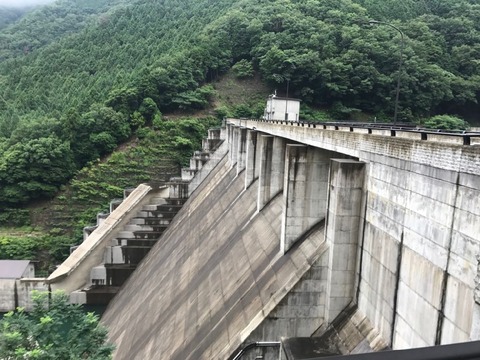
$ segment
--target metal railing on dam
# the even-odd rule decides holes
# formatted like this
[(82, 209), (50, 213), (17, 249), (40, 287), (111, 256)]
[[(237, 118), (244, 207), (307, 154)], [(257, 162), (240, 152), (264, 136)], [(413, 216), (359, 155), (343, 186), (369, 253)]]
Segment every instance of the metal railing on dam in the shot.
[(462, 145), (480, 145), (480, 132), (458, 130), (428, 129), (422, 128), (412, 124), (403, 124), (395, 125), (384, 123), (369, 123), (347, 122), (318, 122), (271, 120), (254, 119), (236, 119), (242, 127), (242, 121), (250, 121), (273, 124), (329, 130), (343, 131), (395, 137), (408, 138), (416, 140), (454, 143)]

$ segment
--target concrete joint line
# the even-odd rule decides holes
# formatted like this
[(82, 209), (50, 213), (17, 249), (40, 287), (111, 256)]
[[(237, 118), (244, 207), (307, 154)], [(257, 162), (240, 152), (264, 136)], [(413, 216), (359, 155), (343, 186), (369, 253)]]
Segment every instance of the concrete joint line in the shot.
[(403, 252), (404, 234), (402, 230), (399, 246), (397, 261), (397, 275), (395, 281), (394, 303), (393, 304), (393, 316), (391, 334), (390, 342), (390, 346), (393, 348), (394, 337), (397, 319), (397, 312), (398, 296), (400, 279), (402, 260)]
[(362, 277), (363, 255), (364, 252), (365, 234), (367, 222), (366, 215), (367, 211), (368, 197), (369, 193), (365, 191), (365, 200), (363, 214), (363, 225), (361, 243), (359, 259), (358, 270), (358, 280), (355, 298), (355, 301), (358, 305), (360, 292), (360, 288)]
[(454, 204), (452, 216), (449, 229), (449, 238), (447, 252), (447, 260), (445, 269), (443, 273), (442, 283), (441, 298), (440, 307), (438, 316), (437, 327), (436, 332), (435, 345), (440, 345), (441, 343), (443, 325), (445, 317), (445, 308), (447, 293), (447, 289), (449, 265), (451, 257), (451, 250), (453, 239), (453, 229), (456, 211), (457, 207), (456, 206), (458, 198), (458, 192), (460, 184), (460, 172), (457, 172), (457, 177), (456, 182)]

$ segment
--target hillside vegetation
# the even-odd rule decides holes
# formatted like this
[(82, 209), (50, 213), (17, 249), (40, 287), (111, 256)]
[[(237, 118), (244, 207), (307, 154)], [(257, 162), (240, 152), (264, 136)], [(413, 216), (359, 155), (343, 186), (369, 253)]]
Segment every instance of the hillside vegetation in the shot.
[(98, 17), (105, 16), (106, 11), (113, 11), (127, 0), (60, 0), (51, 5), (46, 6), (19, 8), (9, 8), (0, 6), (0, 29), (5, 28), (0, 33), (0, 61), (23, 55), (27, 55), (66, 36), (76, 33), (88, 26), (93, 25)]
[[(239, 61), (246, 60), (273, 86), (284, 87), (289, 80), (293, 94), (310, 104), (357, 108), (363, 111), (391, 114), (401, 41), (399, 34), (388, 26), (366, 26), (370, 18), (391, 21), (405, 33), (402, 105), (403, 117), (426, 116), (445, 110), (459, 110), (466, 105), (472, 107), (477, 101), (479, 66), (479, 6), (472, 1), (408, 1), (404, 2), (372, 0), (342, 1), (311, 0), (283, 1), (190, 1), (172, 0), (154, 1), (136, 0), (97, 17), (81, 31), (43, 46), (56, 38), (53, 24), (70, 21), (57, 27), (77, 30), (83, 26), (84, 18), (70, 15), (76, 13), (71, 1), (65, 1), (64, 7), (47, 7), (38, 16), (49, 21), (33, 31), (40, 40), (26, 45), (32, 52), (25, 55), (23, 45), (16, 48), (23, 53), (9, 61), (3, 61), (0, 82), (2, 90), (0, 128), (7, 138), (22, 119), (29, 121), (40, 116), (61, 118), (67, 111), (88, 112), (93, 103), (106, 104), (118, 110), (137, 110), (146, 95), (154, 100), (162, 112), (190, 106), (202, 106), (209, 89), (202, 86)], [(25, 33), (14, 27), (3, 42), (11, 45), (27, 42)], [(32, 24), (24, 25), (32, 32)]]
[[(103, 203), (90, 206), (90, 215), (71, 215), (68, 221), (51, 216), (59, 236), (80, 232), (73, 224), (85, 224), (95, 210), (105, 207), (109, 196), (117, 196), (122, 188), (155, 178), (155, 171), (146, 174), (140, 166), (145, 151), (166, 159), (166, 167), (179, 166), (198, 143), (189, 137), (206, 130), (213, 120), (187, 119), (185, 125), (177, 125), (174, 136), (163, 127), (174, 126), (161, 115), (206, 113), (220, 118), (227, 115), (247, 117), (261, 116), (263, 109), (262, 94), (269, 89), (301, 98), (304, 116), (310, 119), (327, 116), (311, 109), (328, 109), (329, 119), (348, 119), (360, 113), (386, 121), (391, 120), (401, 52), (403, 57), (399, 120), (418, 121), (437, 115), (457, 115), (478, 122), (480, 85), (480, 5), (474, 0), (271, 0), (97, 0), (62, 0), (31, 12), (17, 20), (11, 16), (0, 29), (0, 209), (0, 223), (17, 224), (27, 223), (31, 215), (22, 208), (59, 194), (53, 205), (59, 208), (77, 208), (76, 185)], [(113, 164), (105, 174), (96, 173), (101, 166), (122, 156), (126, 156), (135, 178), (122, 176), (126, 165)], [(242, 82), (263, 89), (252, 96), (239, 93), (231, 94), (229, 89)], [(132, 155), (110, 154), (120, 147)], [(382, 22), (370, 26), (371, 19)], [(113, 177), (126, 180), (113, 183)], [(89, 181), (85, 175), (95, 173)]]
[(24, 9), (10, 8), (5, 6), (0, 5), (0, 30), (2, 29), (21, 18), (21, 16), (28, 10)]

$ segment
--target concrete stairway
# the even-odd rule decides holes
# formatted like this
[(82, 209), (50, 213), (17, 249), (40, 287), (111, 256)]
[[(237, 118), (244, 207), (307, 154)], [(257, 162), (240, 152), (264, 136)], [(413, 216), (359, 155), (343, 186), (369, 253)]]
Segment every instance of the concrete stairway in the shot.
[(187, 199), (183, 198), (153, 197), (148, 205), (144, 205), (138, 213), (116, 235), (105, 249), (103, 263), (93, 268), (90, 275), (90, 285), (85, 289), (81, 290), (79, 296), (88, 304), (102, 305), (107, 304), (115, 295), (123, 284), (134, 271), (138, 265), (160, 238)]
[[(150, 250), (160, 239), (176, 215), (180, 210), (194, 189), (190, 182), (209, 160), (211, 155), (222, 143), (219, 129), (209, 131), (209, 137), (203, 141), (203, 150), (194, 153), (190, 162), (190, 167), (182, 169), (181, 177), (171, 178), (169, 183), (151, 185), (158, 189), (151, 194), (147, 205), (143, 205), (130, 219), (127, 223), (119, 229), (115, 229), (115, 234), (104, 248), (102, 263), (91, 268), (88, 282), (84, 288), (72, 292), (70, 296), (71, 302), (76, 303), (96, 305), (105, 305), (109, 303)], [(124, 194), (124, 199), (113, 199), (110, 204), (110, 214), (97, 214), (97, 225), (84, 228), (84, 241), (105, 222), (109, 215), (122, 204), (123, 200), (127, 198), (135, 189), (125, 189)], [(80, 246), (72, 247), (72, 252)], [(216, 163), (218, 159), (212, 163)]]
[(53, 290), (61, 289), (70, 294), (70, 302), (80, 304), (107, 305), (152, 248), (159, 242), (172, 221), (190, 196), (211, 171), (226, 155), (228, 150), (227, 143), (223, 141), (225, 137), (224, 129), (212, 129), (203, 143), (203, 150), (194, 153), (188, 168), (182, 169), (181, 176), (162, 183), (142, 184), (133, 189), (125, 189), (124, 198), (111, 200), (109, 214), (98, 214), (96, 225), (84, 228), (84, 241), (79, 245), (71, 248), (71, 255), (48, 277), (47, 282)]

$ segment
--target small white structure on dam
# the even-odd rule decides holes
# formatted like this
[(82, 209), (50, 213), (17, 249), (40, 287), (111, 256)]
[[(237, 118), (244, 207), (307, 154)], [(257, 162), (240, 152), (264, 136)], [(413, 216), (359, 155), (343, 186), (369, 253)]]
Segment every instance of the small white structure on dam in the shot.
[(274, 94), (268, 97), (264, 115), (265, 120), (276, 120), (299, 121), (300, 105), (300, 101), (299, 99), (279, 97)]

